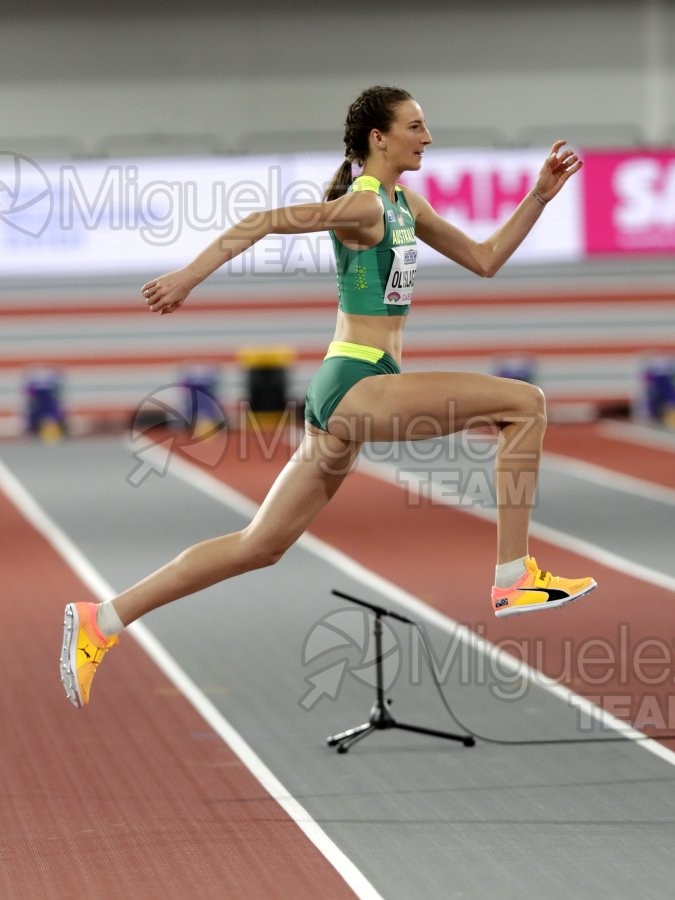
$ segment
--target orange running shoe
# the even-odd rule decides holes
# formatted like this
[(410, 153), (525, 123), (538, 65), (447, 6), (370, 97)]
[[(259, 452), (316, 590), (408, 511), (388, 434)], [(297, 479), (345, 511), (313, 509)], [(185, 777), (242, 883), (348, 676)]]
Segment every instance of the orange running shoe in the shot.
[(492, 587), (492, 603), (496, 617), (501, 617), (539, 610), (559, 608), (578, 599), (592, 591), (597, 585), (594, 579), (590, 577), (575, 579), (568, 579), (554, 576), (545, 571), (539, 570), (536, 561), (532, 556), (525, 561), (526, 572), (515, 584), (507, 588)]
[(88, 703), (92, 680), (106, 652), (120, 641), (117, 636), (105, 637), (98, 627), (96, 619), (97, 603), (89, 602), (69, 603), (65, 608), (64, 628), (60, 664), (60, 678), (67, 696), (71, 703), (78, 708)]

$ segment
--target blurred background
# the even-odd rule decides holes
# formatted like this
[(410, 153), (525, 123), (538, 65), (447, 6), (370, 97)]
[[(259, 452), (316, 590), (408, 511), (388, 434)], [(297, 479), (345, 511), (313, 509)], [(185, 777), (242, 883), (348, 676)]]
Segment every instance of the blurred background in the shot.
[[(675, 342), (675, 151), (675, 4), (669, 0), (569, 2), (560, 10), (529, 2), (387, 4), (385, 12), (348, 1), (320, 8), (303, 0), (284, 9), (266, 1), (234, 10), (203, 0), (186, 7), (176, 2), (108, 5), (31, 0), (1, 18), (0, 64), (0, 424), (7, 435), (26, 428), (26, 383), (38, 369), (57, 382), (73, 430), (122, 421), (154, 390), (181, 381), (187, 367), (208, 365), (222, 403), (230, 405), (251, 391), (246, 352), (271, 349), (270, 368), (284, 358), (285, 393), (298, 401), (331, 336), (335, 313), (334, 271), (326, 238), (269, 241), (203, 285), (180, 315), (159, 319), (146, 313), (140, 294), (142, 282), (186, 262), (231, 222), (255, 208), (316, 198), (342, 158), (342, 125), (349, 102), (370, 83), (394, 83), (408, 88), (421, 103), (435, 142), (421, 172), (406, 181), (430, 199), (441, 215), (479, 239), (494, 230), (526, 192), (553, 140), (562, 137), (584, 154), (585, 168), (547, 210), (522, 249), (494, 280), (480, 280), (431, 252), (423, 254), (413, 315), (409, 320), (405, 368), (447, 368), (515, 373), (537, 381), (546, 390), (554, 416), (575, 419), (605, 414), (648, 414), (668, 427), (674, 402), (668, 396)], [(645, 395), (647, 370), (663, 375), (663, 392), (652, 406)]]

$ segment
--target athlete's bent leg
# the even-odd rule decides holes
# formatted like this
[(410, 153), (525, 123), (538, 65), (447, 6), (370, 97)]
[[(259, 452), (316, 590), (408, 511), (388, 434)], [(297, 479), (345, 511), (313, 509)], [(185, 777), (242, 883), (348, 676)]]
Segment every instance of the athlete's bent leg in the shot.
[(494, 424), (500, 431), (495, 465), (498, 512), (498, 564), (527, 555), (527, 537), (530, 514), (535, 495), (543, 437), (546, 426), (545, 399), (540, 389), (524, 382), (480, 374), (448, 373), (411, 373), (407, 374), (375, 376), (362, 380), (345, 395), (329, 422), (329, 431), (345, 439), (386, 441), (391, 440), (416, 440), (453, 433), (475, 425)]
[(328, 424), (331, 433), (356, 440), (415, 440), (448, 434), (478, 425), (494, 424), (499, 430), (495, 474), (498, 521), (497, 538), (497, 568), (492, 597), (495, 614), (500, 616), (563, 605), (586, 594), (596, 586), (593, 578), (571, 579), (558, 578), (538, 569), (528, 550), (528, 534), (531, 511), (535, 498), (546, 417), (544, 396), (540, 389), (525, 382), (478, 374), (440, 373), (411, 373), (368, 377), (356, 384), (340, 402)]

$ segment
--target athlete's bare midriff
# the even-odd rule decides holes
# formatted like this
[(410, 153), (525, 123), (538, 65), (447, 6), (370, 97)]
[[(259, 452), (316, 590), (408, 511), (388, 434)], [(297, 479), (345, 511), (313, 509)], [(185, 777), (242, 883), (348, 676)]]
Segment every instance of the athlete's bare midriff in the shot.
[(349, 314), (338, 310), (334, 340), (350, 342), (378, 348), (387, 352), (401, 366), (403, 331), (407, 317), (403, 316), (377, 316)]

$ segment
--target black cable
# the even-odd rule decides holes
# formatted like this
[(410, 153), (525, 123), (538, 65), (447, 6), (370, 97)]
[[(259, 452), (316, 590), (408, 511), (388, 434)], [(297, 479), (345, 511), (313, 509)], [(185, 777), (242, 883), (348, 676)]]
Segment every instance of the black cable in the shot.
[(435, 673), (427, 635), (420, 623), (398, 616), (417, 630), (421, 637), (424, 654), (433, 682), (440, 696), (442, 702), (452, 721), (466, 733), (484, 742), (499, 745), (516, 745), (577, 744), (623, 742), (628, 741), (637, 742), (649, 740), (660, 740), (675, 739), (675, 733), (670, 733), (654, 735), (643, 735), (636, 737), (624, 735), (602, 738), (595, 737), (583, 738), (555, 739), (504, 739), (494, 738), (479, 734), (468, 727), (455, 714), (447, 700), (443, 691), (442, 686)]

